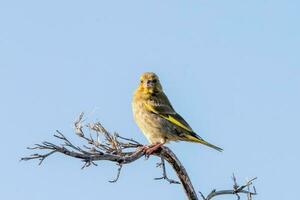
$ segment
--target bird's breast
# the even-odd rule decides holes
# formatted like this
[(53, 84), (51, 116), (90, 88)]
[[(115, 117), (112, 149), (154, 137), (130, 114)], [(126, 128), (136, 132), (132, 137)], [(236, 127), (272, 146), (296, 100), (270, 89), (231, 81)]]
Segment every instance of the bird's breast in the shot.
[(138, 126), (144, 134), (150, 143), (165, 142), (165, 136), (164, 131), (165, 133), (165, 128), (162, 123), (163, 121), (162, 122), (163, 119), (158, 116), (158, 115), (148, 111), (141, 102), (134, 102), (132, 105), (133, 112), (134, 118)]

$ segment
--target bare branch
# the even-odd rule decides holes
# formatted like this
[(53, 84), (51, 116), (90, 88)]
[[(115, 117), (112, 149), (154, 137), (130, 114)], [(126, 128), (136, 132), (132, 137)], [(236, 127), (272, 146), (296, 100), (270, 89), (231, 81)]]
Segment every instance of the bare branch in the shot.
[(163, 179), (170, 183), (171, 184), (179, 184), (181, 183), (172, 179), (168, 178), (166, 171), (165, 162), (163, 158), (161, 156), (161, 162), (159, 163), (157, 163), (157, 167), (162, 167), (163, 172), (163, 176), (158, 178), (154, 178), (154, 180), (159, 180)]
[(117, 182), (120, 176), (121, 171), (123, 166), (122, 164), (116, 164), (119, 165), (117, 175), (115, 179), (108, 182), (113, 183)]
[[(91, 166), (97, 166), (97, 161), (102, 161), (104, 160), (114, 162), (119, 166), (117, 172), (116, 178), (108, 182), (113, 183), (118, 181), (122, 169), (124, 165), (134, 162), (144, 156), (149, 157), (149, 155), (145, 155), (144, 146), (135, 140), (123, 137), (116, 133), (112, 134), (103, 127), (100, 122), (83, 124), (83, 119), (84, 113), (81, 113), (74, 123), (74, 131), (77, 136), (86, 141), (87, 144), (82, 145), (82, 147), (73, 144), (64, 134), (57, 130), (54, 136), (64, 144), (58, 145), (45, 141), (40, 144), (36, 144), (32, 147), (27, 148), (31, 150), (40, 150), (47, 153), (36, 153), (20, 159), (24, 161), (33, 160), (39, 160), (39, 165), (41, 165), (45, 159), (55, 153), (60, 153), (70, 157), (76, 158), (81, 160), (84, 162), (82, 169)], [(154, 179), (159, 180), (163, 179), (172, 184), (181, 184), (189, 200), (197, 200), (198, 198), (187, 173), (184, 167), (173, 152), (167, 147), (163, 146), (151, 154), (161, 158), (161, 162), (158, 166), (162, 167), (163, 173), (162, 177)], [(248, 200), (252, 200), (252, 195), (256, 194), (255, 188), (253, 187), (254, 192), (250, 192), (250, 186), (255, 179), (248, 181), (245, 185), (239, 186), (237, 185), (235, 177), (233, 176), (234, 183), (233, 190), (224, 190), (218, 191), (214, 190), (206, 197), (201, 193), (202, 198), (205, 200), (209, 200), (218, 195), (231, 194), (235, 194), (239, 198), (238, 194), (243, 193), (248, 194)], [(166, 170), (165, 161), (169, 163), (175, 171), (180, 182), (168, 178)], [(90, 132), (90, 134), (84, 133), (87, 128)]]
[[(250, 191), (250, 185), (252, 185), (254, 180), (255, 180), (258, 178), (256, 177), (248, 181), (243, 185), (242, 186), (238, 186), (235, 175), (233, 174), (232, 178), (234, 183), (233, 185), (233, 189), (231, 190), (222, 190), (216, 191), (215, 189), (210, 192), (206, 198), (200, 191), (201, 196), (203, 200), (209, 200), (217, 196), (224, 195), (236, 195), (238, 200), (240, 200), (240, 195), (238, 194), (247, 194), (247, 199), (250, 200), (251, 200), (253, 195), (257, 195), (255, 187), (253, 185), (253, 191), (254, 192)], [(244, 189), (247, 188), (247, 190)]]

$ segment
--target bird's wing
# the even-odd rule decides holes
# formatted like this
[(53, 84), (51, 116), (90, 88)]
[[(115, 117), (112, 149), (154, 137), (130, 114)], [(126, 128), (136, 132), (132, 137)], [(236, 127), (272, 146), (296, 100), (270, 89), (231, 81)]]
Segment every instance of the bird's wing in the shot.
[(193, 132), (192, 128), (189, 125), (173, 108), (168, 99), (164, 94), (160, 99), (157, 98), (146, 103), (144, 103), (146, 109), (151, 112), (156, 114), (172, 123), (173, 124), (189, 132)]
[(185, 130), (181, 137), (186, 138), (184, 139), (188, 141), (200, 143), (215, 149), (219, 151), (223, 151), (223, 149), (207, 142), (194, 132), (187, 122), (174, 110), (167, 97), (163, 94), (161, 98), (159, 98), (153, 99), (147, 102), (144, 102), (145, 108), (150, 112), (154, 113), (167, 120), (178, 127), (183, 128), (181, 129)]

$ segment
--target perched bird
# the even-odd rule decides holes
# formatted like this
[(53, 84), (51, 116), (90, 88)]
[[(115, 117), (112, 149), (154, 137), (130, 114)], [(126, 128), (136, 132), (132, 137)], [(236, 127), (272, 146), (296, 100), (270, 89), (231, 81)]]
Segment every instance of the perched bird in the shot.
[(134, 118), (138, 126), (142, 131), (150, 143), (150, 145), (146, 147), (148, 149), (145, 149), (146, 153), (151, 154), (167, 142), (172, 141), (186, 141), (200, 143), (215, 149), (221, 152), (223, 149), (207, 142), (195, 133), (186, 121), (175, 111), (167, 97), (164, 92), (159, 80), (158, 76), (154, 73), (150, 72), (146, 72), (140, 77), (140, 81), (139, 85), (134, 94), (132, 102), (132, 106)]

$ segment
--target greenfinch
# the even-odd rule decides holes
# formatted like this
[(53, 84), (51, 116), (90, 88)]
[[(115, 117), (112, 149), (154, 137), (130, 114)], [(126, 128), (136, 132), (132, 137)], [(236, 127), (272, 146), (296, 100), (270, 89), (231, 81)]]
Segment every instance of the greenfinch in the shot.
[(221, 152), (223, 149), (207, 142), (195, 133), (186, 121), (175, 111), (167, 97), (164, 92), (159, 79), (155, 73), (151, 72), (146, 72), (140, 77), (140, 81), (139, 85), (134, 94), (132, 101), (132, 107), (134, 118), (138, 126), (144, 134), (150, 143), (146, 152), (150, 154), (157, 150), (161, 146), (170, 141), (186, 141), (200, 143), (215, 149)]

